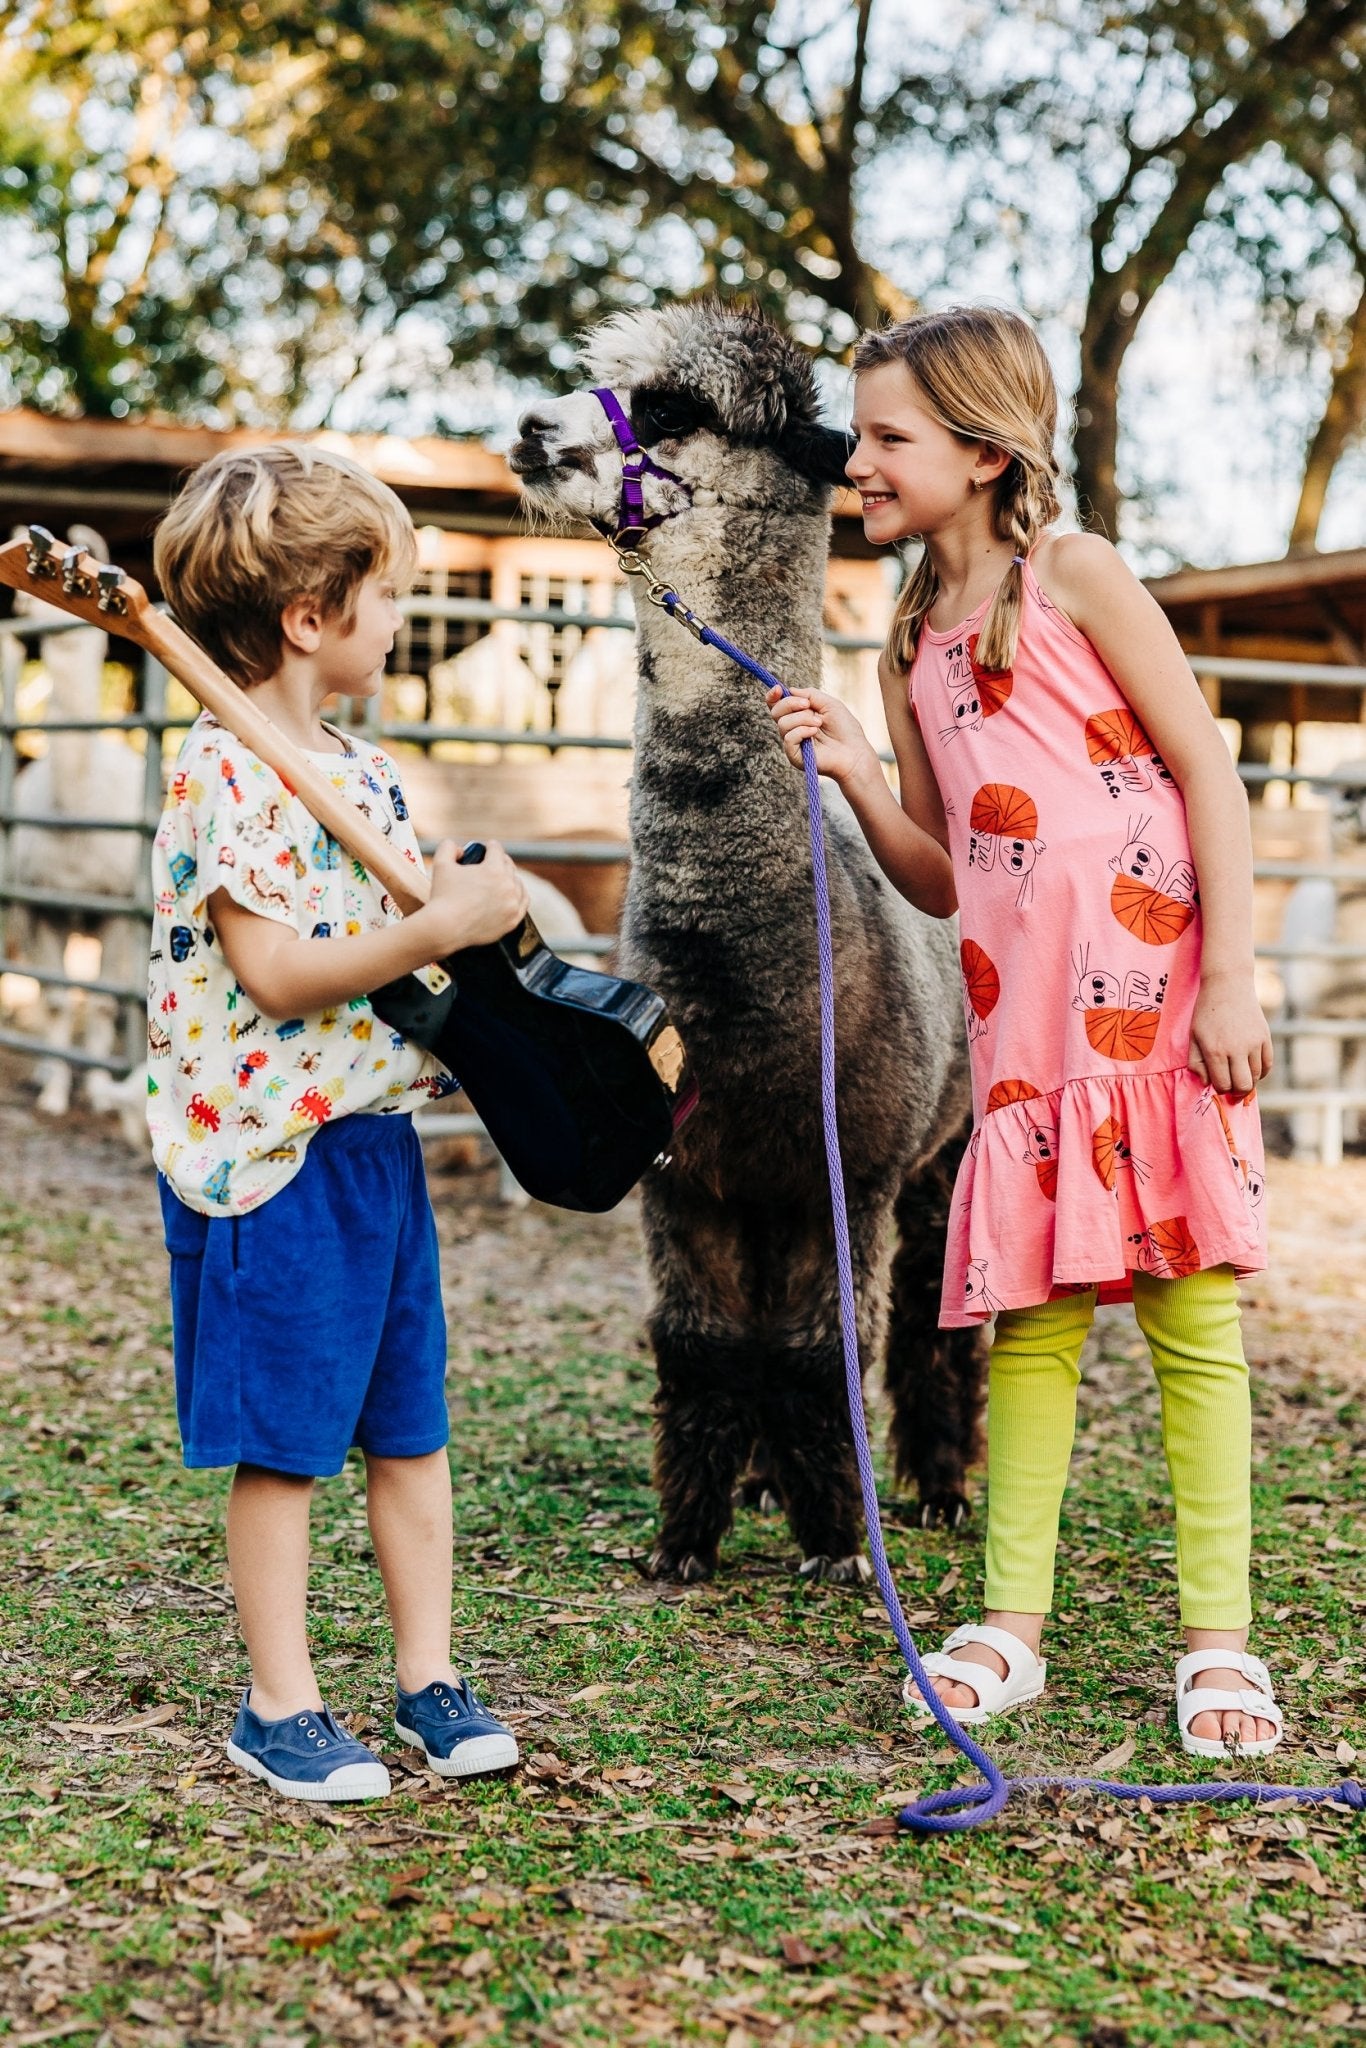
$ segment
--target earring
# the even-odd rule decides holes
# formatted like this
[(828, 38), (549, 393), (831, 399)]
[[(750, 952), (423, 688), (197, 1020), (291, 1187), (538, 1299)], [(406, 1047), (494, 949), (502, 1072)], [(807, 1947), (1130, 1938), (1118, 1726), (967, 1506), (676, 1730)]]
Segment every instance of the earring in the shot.
[(980, 492), (983, 487), (983, 483), (982, 479), (974, 477), (971, 481), (971, 486), (974, 492)]

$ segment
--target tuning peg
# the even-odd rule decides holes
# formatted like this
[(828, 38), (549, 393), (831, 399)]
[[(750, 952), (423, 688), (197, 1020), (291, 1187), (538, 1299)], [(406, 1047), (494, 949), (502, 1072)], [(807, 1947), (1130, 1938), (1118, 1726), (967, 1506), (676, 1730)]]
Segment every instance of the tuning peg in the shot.
[(27, 567), (31, 577), (38, 579), (56, 576), (59, 557), (56, 552), (58, 544), (54, 535), (42, 525), (31, 524), (28, 529)]
[(62, 588), (65, 595), (84, 599), (94, 594), (95, 584), (91, 576), (82, 566), (83, 557), (80, 549), (73, 547), (66, 554), (62, 567)]
[(100, 565), (97, 572), (98, 606), (99, 611), (121, 615), (127, 611), (126, 601), (121, 587), (124, 580), (123, 571), (115, 565)]

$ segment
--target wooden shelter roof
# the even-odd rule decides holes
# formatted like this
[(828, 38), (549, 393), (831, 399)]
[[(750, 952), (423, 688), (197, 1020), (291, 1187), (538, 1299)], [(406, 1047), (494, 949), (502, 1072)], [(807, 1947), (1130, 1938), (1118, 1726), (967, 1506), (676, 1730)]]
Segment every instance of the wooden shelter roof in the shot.
[(1218, 569), (1186, 569), (1148, 581), (1148, 588), (1160, 603), (1188, 651), (1253, 656), (1264, 659), (1366, 666), (1366, 547), (1330, 553), (1295, 555), (1272, 561)]

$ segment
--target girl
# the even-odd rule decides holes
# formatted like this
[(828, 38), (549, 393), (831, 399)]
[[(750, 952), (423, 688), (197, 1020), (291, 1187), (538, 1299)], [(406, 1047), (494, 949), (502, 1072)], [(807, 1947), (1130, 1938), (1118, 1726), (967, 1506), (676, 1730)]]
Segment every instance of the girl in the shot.
[[(1042, 1694), (1047, 1670), (1039, 1655), (1074, 1427), (1078, 1361), (1096, 1301), (1132, 1300), (1159, 1378), (1164, 1445), (1175, 1503), (1178, 1583), (1188, 1653), (1176, 1665), (1176, 1710), (1184, 1749), (1202, 1755), (1270, 1753), (1283, 1731), (1265, 1665), (1249, 1654), (1250, 1410), (1235, 1278), (1265, 1267), (1261, 1137), (1254, 1091), (1273, 1055), (1253, 985), (1251, 845), (1246, 801), (1226, 748), (1162, 612), (1102, 537), (1056, 534), (1055, 385), (1042, 345), (1022, 318), (995, 309), (953, 308), (865, 336), (857, 350), (856, 449), (848, 465), (873, 542), (920, 538), (924, 551), (899, 599), (879, 673), (901, 781), (899, 804), (858, 721), (840, 701), (814, 691), (769, 700), (790, 759), (812, 738), (819, 767), (842, 787), (890, 881), (919, 908), (940, 918), (961, 910), (961, 956), (977, 1125), (954, 1192), (943, 1297), (945, 1327), (997, 1319), (990, 1368), (986, 1625), (959, 1628), (926, 1664), (957, 1718), (974, 1723)], [(929, 1715), (908, 1679), (907, 1704)]]

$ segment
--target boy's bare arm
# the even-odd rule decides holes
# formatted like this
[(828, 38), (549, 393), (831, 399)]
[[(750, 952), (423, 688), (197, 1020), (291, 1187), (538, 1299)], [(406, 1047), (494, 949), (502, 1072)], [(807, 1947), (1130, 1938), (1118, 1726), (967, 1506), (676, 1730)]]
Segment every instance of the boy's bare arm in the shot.
[(426, 905), (397, 924), (357, 935), (303, 940), (291, 927), (244, 909), (221, 887), (208, 898), (209, 917), (229, 966), (253, 1004), (269, 1017), (282, 1018), (308, 1014), (350, 1000), (463, 947), (491, 942), (516, 926), (528, 909), (525, 885), (505, 850), (494, 841), (481, 864), (461, 868), (453, 842), (445, 842), (437, 851), (431, 870), (431, 895)]

